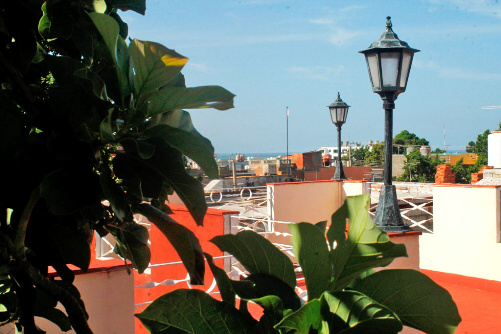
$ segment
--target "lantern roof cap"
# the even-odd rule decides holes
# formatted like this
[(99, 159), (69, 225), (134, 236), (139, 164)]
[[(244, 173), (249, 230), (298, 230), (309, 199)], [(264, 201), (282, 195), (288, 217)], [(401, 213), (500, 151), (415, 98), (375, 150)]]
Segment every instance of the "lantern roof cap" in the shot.
[(419, 50), (410, 47), (407, 42), (400, 40), (395, 32), (393, 31), (392, 26), (391, 17), (387, 15), (386, 28), (385, 32), (381, 35), (380, 39), (374, 42), (365, 50), (360, 51), (360, 53), (365, 53), (370, 51), (374, 49), (408, 49), (414, 52), (419, 52)]
[(337, 98), (332, 104), (327, 107), (330, 108), (349, 108), (350, 106), (345, 103), (340, 97), (339, 91), (338, 94)]

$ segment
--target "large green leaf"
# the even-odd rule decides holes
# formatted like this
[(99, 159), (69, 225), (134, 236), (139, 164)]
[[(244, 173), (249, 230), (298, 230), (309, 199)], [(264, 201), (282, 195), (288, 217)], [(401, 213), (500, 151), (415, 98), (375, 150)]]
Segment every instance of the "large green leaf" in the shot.
[(299, 263), (305, 278), (309, 300), (319, 298), (323, 292), (327, 290), (331, 279), (332, 271), (332, 266), (329, 257), (329, 252), (326, 239), (320, 228), (314, 225), (307, 223), (288, 224), (292, 234), (291, 242), (296, 259)]
[(116, 20), (109, 15), (94, 12), (88, 14), (102, 38), (104, 43), (107, 55), (114, 65), (114, 74), (118, 83), (120, 94), (122, 98), (130, 92), (128, 76), (129, 55), (124, 41), (119, 35), (120, 28)]
[(65, 262), (77, 266), (85, 272), (88, 270), (91, 258), (91, 250), (85, 236), (73, 229), (69, 226), (64, 224), (58, 224), (50, 229), (50, 236), (54, 244), (57, 247)]
[(313, 299), (296, 311), (283, 318), (275, 327), (281, 333), (294, 333), (299, 334), (320, 333), (324, 333), (321, 314), (321, 304), (319, 299)]
[(215, 237), (210, 241), (217, 245), (220, 250), (228, 252), (234, 256), (251, 274), (266, 274), (274, 276), (287, 283), (293, 290), (296, 286), (296, 278), (293, 265), (290, 259), (283, 253), (275, 247), (272, 243), (256, 233), (251, 231), (242, 231), (234, 235), (224, 235)]
[(235, 95), (220, 86), (204, 86), (200, 87), (187, 88), (179, 87), (164, 87), (154, 94), (148, 99), (148, 115), (152, 116), (169, 111), (177, 109), (213, 108), (220, 110), (226, 110), (234, 107), (233, 104), (233, 99)]
[(92, 21), (99, 32), (106, 46), (107, 53), (110, 59), (112, 59), (116, 64), (117, 58), (117, 53), (116, 55), (117, 46), (117, 42), (119, 34), (119, 26), (115, 19), (114, 19), (108, 15), (95, 12), (93, 12), (88, 14)]
[(0, 155), (5, 158), (9, 158), (14, 155), (22, 143), (23, 127), (21, 117), (21, 113), (17, 106), (2, 92), (0, 90), (0, 103), (1, 107), (0, 118)]
[(182, 333), (199, 334), (216, 333), (220, 334), (249, 333), (255, 333), (254, 328), (255, 324), (248, 321), (238, 310), (228, 303), (218, 301), (212, 298), (207, 294), (198, 290), (193, 290), (179, 289), (158, 298), (142, 312), (135, 315), (152, 334)]
[(138, 146), (135, 140), (130, 139), (121, 141), (129, 158), (134, 159), (135, 164), (142, 165), (150, 174), (158, 176), (157, 182), (161, 188), (162, 182), (166, 182), (179, 196), (188, 209), (197, 224), (202, 226), (205, 213), (207, 209), (203, 187), (200, 182), (187, 173), (183, 162), (182, 155), (179, 151), (165, 143), (165, 141), (159, 138), (150, 138), (147, 142), (155, 146), (154, 153), (149, 159), (143, 159), (138, 152)]
[(102, 189), (106, 199), (109, 201), (112, 209), (117, 218), (121, 221), (132, 221), (132, 217), (130, 209), (130, 205), (127, 199), (125, 194), (120, 187), (115, 181), (112, 176), (111, 171), (109, 167), (104, 164), (100, 169), (100, 180)]
[(361, 280), (355, 284), (353, 288), (365, 294), (371, 298), (393, 310), (400, 318), (405, 325), (418, 329), (427, 333), (436, 334), (447, 334), (454, 333), (461, 320), (457, 307), (449, 293), (444, 289), (435, 283), (427, 276), (417, 271), (406, 269), (397, 269), (393, 270), (383, 270), (373, 274)]
[[(387, 266), (397, 257), (407, 256), (405, 245), (392, 243), (388, 235), (377, 227), (372, 220), (368, 212), (368, 207), (370, 198), (367, 194), (353, 197), (347, 197), (345, 202), (341, 208), (332, 216), (332, 222), (327, 235), (329, 243), (331, 249), (330, 253), (334, 271), (334, 280), (331, 282), (329, 290), (333, 291), (341, 289), (348, 285), (351, 281), (365, 271), (375, 267)], [(349, 226), (347, 236), (345, 233), (347, 219)]]
[(94, 204), (99, 195), (99, 180), (97, 176), (83, 164), (80, 165), (76, 162), (49, 174), (45, 177), (41, 185), (40, 195), (45, 198), (48, 209), (53, 213), (57, 215), (66, 215), (74, 212), (81, 208)]
[(115, 251), (124, 258), (129, 259), (141, 275), (148, 267), (150, 262), (151, 256), (150, 250), (148, 244), (149, 234), (147, 228), (134, 222), (130, 222), (125, 225), (125, 227), (112, 232), (115, 237), (117, 242), (116, 244)]
[(38, 26), (38, 30), (41, 36), (47, 40), (55, 39), (60, 37), (69, 38), (73, 29), (73, 22), (71, 17), (68, 13), (68, 8), (64, 2), (52, 1), (47, 1), (43, 3), (42, 8), (43, 15), (40, 19)]
[(204, 253), (205, 256), (210, 269), (215, 279), (220, 293), (223, 301), (235, 306), (235, 292), (232, 285), (231, 280), (227, 275), (225, 271), (215, 265), (213, 258), (210, 254)]
[(137, 95), (138, 104), (141, 104), (147, 94), (154, 91), (167, 84), (177, 76), (189, 59), (182, 56), (173, 50), (169, 49), (162, 45), (157, 43), (133, 39), (128, 47), (133, 60), (135, 73), (134, 80), (135, 91)]
[(71, 330), (71, 324), (70, 320), (66, 314), (60, 310), (56, 308), (51, 308), (53, 309), (47, 309), (41, 310), (35, 313), (36, 316), (44, 318), (48, 320), (57, 325), (62, 332), (67, 332)]
[(110, 0), (108, 4), (114, 8), (122, 9), (120, 10), (124, 11), (131, 10), (135, 11), (140, 14), (144, 15), (146, 10), (146, 0)]
[[(145, 136), (161, 137), (168, 144), (174, 147), (184, 154), (192, 159), (200, 165), (204, 171), (210, 178), (215, 179), (219, 178), (219, 173), (217, 164), (214, 158), (214, 149), (210, 141), (193, 129), (189, 132), (166, 124), (162, 124), (154, 127), (146, 131)], [(184, 116), (189, 118), (189, 114), (185, 112)], [(188, 120), (191, 124), (191, 119)]]
[(160, 230), (165, 235), (180, 257), (190, 276), (191, 284), (198, 285), (203, 283), (205, 268), (205, 263), (204, 256), (199, 241), (192, 231), (178, 223), (169, 216), (160, 210), (148, 204), (139, 204), (134, 207), (135, 212), (139, 213), (144, 216)]
[(274, 276), (262, 273), (255, 273), (257, 274), (252, 274), (245, 279), (240, 281), (231, 281), (234, 290), (240, 298), (247, 300), (253, 300), (268, 296), (276, 296), (280, 298), (284, 308), (295, 310), (299, 309), (301, 305), (301, 301), (295, 292), (295, 290), (282, 280)]
[(381, 333), (390, 334), (400, 332), (403, 328), (402, 324), (398, 317), (388, 308), (376, 302), (362, 293), (355, 291), (339, 291), (332, 294), (326, 292), (321, 299), (321, 304), (323, 319), (328, 325), (329, 329), (329, 333), (337, 333), (341, 334), (354, 333), (368, 333), (377, 334)]

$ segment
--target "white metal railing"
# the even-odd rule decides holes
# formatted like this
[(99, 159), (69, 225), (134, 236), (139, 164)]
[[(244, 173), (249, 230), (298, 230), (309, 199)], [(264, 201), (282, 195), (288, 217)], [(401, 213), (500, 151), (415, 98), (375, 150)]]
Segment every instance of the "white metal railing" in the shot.
[[(232, 234), (242, 230), (254, 230), (259, 234), (266, 236), (272, 232), (276, 235), (289, 236), (292, 234), (274, 231), (274, 224), (288, 224), (291, 222), (277, 221), (260, 219), (238, 216), (238, 225), (232, 226)], [(170, 286), (184, 284), (191, 289), (189, 273), (184, 279), (175, 279), (167, 278), (159, 282), (150, 281), (134, 287), (137, 289), (151, 289), (160, 286)], [(229, 269), (226, 274), (231, 278), (247, 277), (249, 274), (232, 255), (222, 255), (224, 256), (214, 257), (214, 260), (223, 259), (230, 261)], [(294, 258), (291, 245), (274, 243), (276, 247), (290, 257)], [(176, 265), (182, 265), (182, 261), (156, 264), (150, 265), (148, 269)], [(214, 277), (210, 286), (205, 292), (213, 295), (219, 293), (216, 288), (217, 284)], [(299, 287), (295, 287), (299, 295), (304, 300), (307, 296), (307, 292)], [(148, 301), (136, 304), (135, 308), (152, 303), (152, 301)], [(301, 268), (296, 266), (295, 271), (301, 273)], [(300, 277), (296, 280), (301, 282), (305, 277)], [(256, 228), (257, 224), (261, 224), (261, 228)], [(255, 222), (251, 222), (253, 219)]]
[[(432, 184), (426, 183), (398, 183), (392, 183), (396, 188), (398, 201), (407, 208), (401, 209), (401, 215), (405, 222), (409, 223), (411, 228), (418, 228), (427, 233), (433, 233), (433, 199)], [(379, 201), (380, 191), (382, 183), (371, 183), (371, 204), (375, 204)], [(370, 213), (373, 217), (374, 212), (370, 211)]]
[[(235, 201), (247, 201), (254, 200), (266, 197), (266, 193), (263, 196), (263, 191), (266, 191), (266, 186), (261, 186), (249, 187), (241, 187), (218, 189), (213, 189), (209, 192), (206, 192), (206, 200), (209, 204), (218, 203), (225, 203)], [(226, 199), (226, 201), (222, 200)]]

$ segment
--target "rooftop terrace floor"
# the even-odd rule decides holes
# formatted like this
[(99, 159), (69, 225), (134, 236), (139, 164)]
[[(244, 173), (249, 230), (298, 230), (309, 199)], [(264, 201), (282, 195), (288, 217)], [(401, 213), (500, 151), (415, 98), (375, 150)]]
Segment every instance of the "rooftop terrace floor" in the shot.
[(488, 280), (427, 270), (421, 270), (421, 272), (432, 278), (435, 282), (445, 288), (452, 296), (458, 307), (462, 321), (455, 334), (475, 334), (479, 333), (488, 334), (497, 334), (501, 333), (501, 282)]

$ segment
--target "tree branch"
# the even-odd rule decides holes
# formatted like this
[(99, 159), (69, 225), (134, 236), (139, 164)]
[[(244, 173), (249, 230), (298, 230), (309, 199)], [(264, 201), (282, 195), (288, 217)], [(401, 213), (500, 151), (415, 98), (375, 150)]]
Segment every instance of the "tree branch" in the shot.
[(88, 316), (76, 298), (65, 289), (54, 282), (41, 275), (37, 268), (32, 265), (28, 261), (24, 261), (23, 272), (30, 277), (34, 284), (34, 285), (57, 299), (64, 307), (68, 315), (72, 321), (72, 326), (77, 334), (93, 334), (93, 333), (88, 324), (87, 320)]
[(27, 227), (31, 214), (40, 196), (40, 186), (32, 191), (29, 199), (27, 204), (24, 209), (20, 218), (16, 232), (14, 244), (14, 255), (16, 259), (21, 260), (25, 258), (25, 242)]

